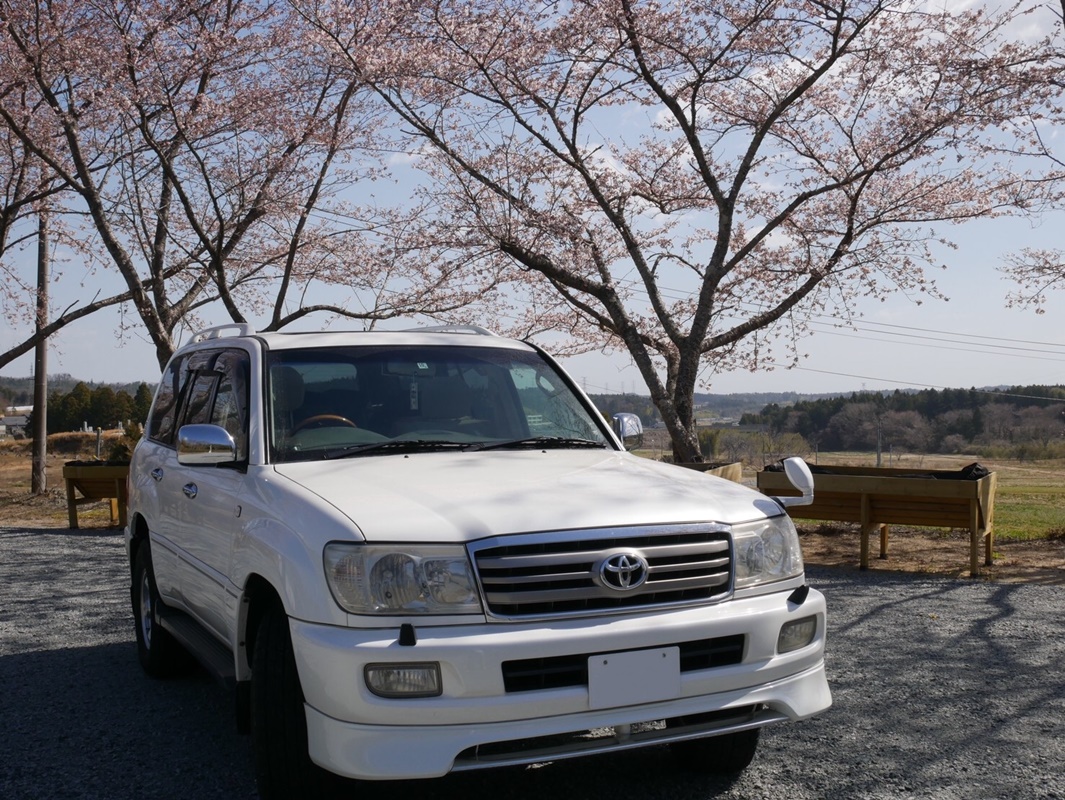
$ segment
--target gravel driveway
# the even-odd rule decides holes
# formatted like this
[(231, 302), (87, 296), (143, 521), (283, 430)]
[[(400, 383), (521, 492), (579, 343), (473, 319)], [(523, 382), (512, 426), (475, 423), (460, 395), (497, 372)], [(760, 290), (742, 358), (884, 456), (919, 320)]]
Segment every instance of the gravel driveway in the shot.
[[(1065, 588), (810, 569), (810, 582), (827, 593), (830, 611), (828, 669), (835, 705), (818, 719), (766, 730), (754, 765), (732, 785), (676, 771), (661, 748), (524, 770), (509, 769), (452, 776), (426, 786), (394, 783), (362, 786), (355, 796), (363, 798), (607, 798), (611, 800), (705, 798), (787, 799), (821, 798), (1065, 798)], [(236, 734), (228, 695), (205, 676), (170, 682), (151, 681), (142, 674), (136, 660), (122, 538), (115, 530), (0, 529), (0, 798), (255, 798), (249, 739)]]

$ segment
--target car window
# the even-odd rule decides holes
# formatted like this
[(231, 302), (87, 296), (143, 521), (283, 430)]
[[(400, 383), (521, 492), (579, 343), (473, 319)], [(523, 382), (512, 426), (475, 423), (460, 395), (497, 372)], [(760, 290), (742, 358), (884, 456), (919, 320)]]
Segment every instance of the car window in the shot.
[(207, 424), (211, 419), (212, 403), (221, 375), (213, 371), (198, 371), (193, 374), (188, 394), (188, 399), (184, 416), (184, 424)]
[(218, 380), (209, 422), (225, 429), (232, 435), (237, 446), (237, 457), (240, 462), (247, 458), (248, 421), (247, 413), (248, 405), (248, 380), (249, 366), (247, 353), (230, 350), (220, 354), (214, 365)]
[(366, 346), (274, 351), (269, 356), (268, 381), (271, 457), (280, 461), (314, 458), (317, 451), (389, 441), (448, 442), (473, 445), (539, 436), (587, 439), (607, 446), (607, 440), (592, 408), (588, 408), (550, 364), (535, 352), (494, 348), (441, 346), (413, 347)]
[(187, 373), (184, 367), (187, 359), (180, 357), (171, 360), (163, 374), (149, 416), (147, 438), (172, 447), (174, 442), (178, 405), (182, 389)]
[(183, 424), (213, 424), (221, 427), (231, 434), (237, 447), (237, 461), (244, 461), (247, 455), (248, 358), (244, 351), (237, 350), (203, 351), (189, 362), (190, 376), (183, 416)]
[(238, 461), (244, 461), (247, 456), (248, 422), (248, 386), (249, 362), (247, 354), (241, 350), (209, 350), (196, 352), (186, 357), (174, 360), (165, 371), (158, 390), (149, 419), (149, 438), (170, 446), (174, 445), (177, 427), (187, 424), (214, 424), (223, 427), (232, 435), (237, 446)]

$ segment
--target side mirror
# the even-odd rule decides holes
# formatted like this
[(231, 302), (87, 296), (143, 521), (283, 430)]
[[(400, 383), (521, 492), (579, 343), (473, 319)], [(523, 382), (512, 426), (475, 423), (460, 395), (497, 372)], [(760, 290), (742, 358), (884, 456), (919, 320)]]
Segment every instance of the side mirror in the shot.
[(612, 427), (614, 432), (626, 448), (639, 446), (642, 442), (643, 429), (641, 420), (637, 415), (630, 413), (617, 413), (612, 416)]
[(783, 506), (811, 505), (814, 500), (814, 480), (811, 472), (804, 460), (796, 457), (790, 457), (783, 461), (784, 472), (790, 483), (801, 492), (801, 497), (774, 497)]
[(207, 424), (193, 424), (183, 426), (178, 430), (177, 445), (178, 463), (185, 465), (213, 465), (236, 462), (237, 458), (237, 446), (230, 433), (220, 426)]

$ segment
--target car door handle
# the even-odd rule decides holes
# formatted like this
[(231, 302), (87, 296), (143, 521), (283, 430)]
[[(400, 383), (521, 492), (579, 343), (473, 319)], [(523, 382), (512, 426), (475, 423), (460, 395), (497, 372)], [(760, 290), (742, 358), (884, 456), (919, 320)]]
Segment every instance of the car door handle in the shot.
[(193, 499), (197, 496), (198, 492), (198, 487), (193, 483), (189, 483), (182, 487), (182, 490), (185, 495), (191, 499)]
[(157, 482), (161, 481), (164, 475), (163, 469), (159, 467), (155, 467), (150, 473), (151, 477)]

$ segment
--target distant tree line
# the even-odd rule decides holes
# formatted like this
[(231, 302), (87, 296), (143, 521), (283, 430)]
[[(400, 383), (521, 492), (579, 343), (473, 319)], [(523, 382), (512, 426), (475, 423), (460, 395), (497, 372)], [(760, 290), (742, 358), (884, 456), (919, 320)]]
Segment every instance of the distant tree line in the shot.
[(125, 427), (128, 422), (141, 424), (146, 420), (153, 396), (152, 389), (145, 383), (139, 384), (132, 394), (125, 389), (116, 389), (109, 385), (90, 386), (83, 382), (78, 382), (68, 392), (54, 391), (49, 394), (47, 428), (48, 434), (80, 430), (86, 427), (93, 429), (99, 428), (107, 430)]
[(798, 435), (814, 450), (895, 450), (926, 453), (973, 453), (999, 457), (1044, 458), (1065, 456), (1065, 386), (1019, 386), (999, 391), (954, 389), (885, 393), (856, 393), (846, 396), (799, 401), (789, 405), (769, 404), (760, 413), (743, 415), (741, 425), (763, 425), (770, 438), (788, 434)]
[[(6, 410), (15, 407), (31, 406), (33, 401), (34, 380), (32, 376), (18, 378), (0, 378), (0, 405)], [(48, 375), (49, 386), (53, 389), (64, 391), (69, 391), (78, 381), (67, 373)]]

